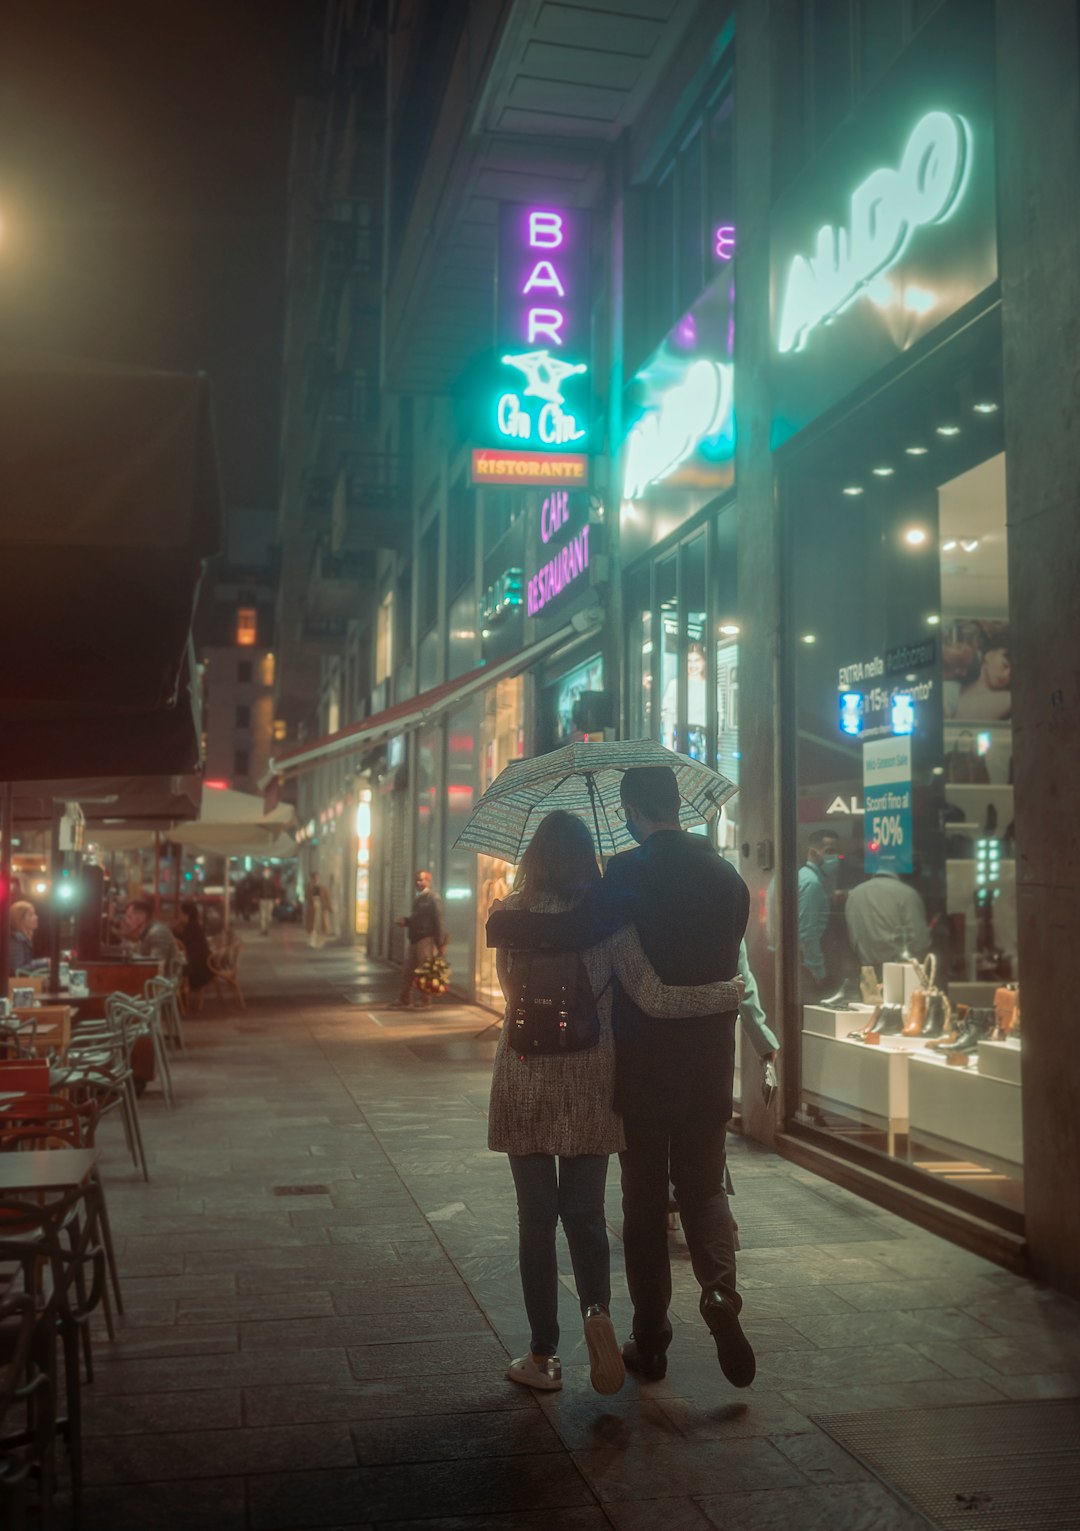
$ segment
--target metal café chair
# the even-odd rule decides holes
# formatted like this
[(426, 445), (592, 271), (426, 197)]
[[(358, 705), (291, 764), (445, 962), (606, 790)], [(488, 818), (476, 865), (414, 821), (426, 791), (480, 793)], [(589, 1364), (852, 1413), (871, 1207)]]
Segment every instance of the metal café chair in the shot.
[(139, 1118), (133, 1070), (131, 1066), (129, 1029), (122, 1020), (114, 1022), (107, 1020), (83, 1023), (72, 1038), (67, 1055), (67, 1068), (59, 1073), (54, 1081), (54, 1088), (75, 1091), (79, 1100), (90, 1098), (96, 1102), (101, 1117), (119, 1109), (129, 1153), (146, 1181), (150, 1178)]
[(56, 1432), (55, 1367), (48, 1364), (55, 1347), (42, 1344), (39, 1308), (33, 1297), (15, 1289), (14, 1276), (0, 1297), (0, 1525), (21, 1531), (26, 1527), (27, 1489), (33, 1481), (37, 1484), (36, 1524), (43, 1531), (53, 1531), (53, 1494), (56, 1474), (55, 1447)]
[(159, 1008), (154, 1001), (121, 994), (113, 994), (106, 999), (106, 1018), (114, 1022), (120, 1021), (130, 1029), (132, 1042), (140, 1035), (150, 1039), (157, 1071), (161, 1079), (164, 1098), (169, 1108), (173, 1107), (174, 1099), (170, 1065)]
[(178, 1050), (184, 1050), (185, 1046), (179, 997), (178, 978), (157, 976), (147, 981), (144, 990), (146, 1000), (155, 1006), (158, 1016), (158, 1023), (165, 1039), (172, 1042)]

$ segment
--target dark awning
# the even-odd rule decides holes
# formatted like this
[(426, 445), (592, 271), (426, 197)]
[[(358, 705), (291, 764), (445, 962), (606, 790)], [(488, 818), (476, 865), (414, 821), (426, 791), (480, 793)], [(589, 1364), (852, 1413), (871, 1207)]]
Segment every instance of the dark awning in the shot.
[(171, 776), (76, 778), (14, 783), (14, 817), (19, 826), (34, 827), (51, 823), (55, 803), (77, 802), (88, 825), (127, 826), (135, 828), (164, 828), (199, 818), (202, 793), (202, 778), (197, 775)]
[[(222, 514), (206, 378), (41, 359), (0, 357), (0, 561), (6, 596), (0, 608), (0, 728), (55, 717), (69, 727), (73, 719), (149, 712), (176, 707), (203, 562), (221, 548)], [(75, 757), (58, 773), (52, 766), (32, 774), (95, 774)], [(106, 770), (127, 769), (122, 757), (112, 759)]]

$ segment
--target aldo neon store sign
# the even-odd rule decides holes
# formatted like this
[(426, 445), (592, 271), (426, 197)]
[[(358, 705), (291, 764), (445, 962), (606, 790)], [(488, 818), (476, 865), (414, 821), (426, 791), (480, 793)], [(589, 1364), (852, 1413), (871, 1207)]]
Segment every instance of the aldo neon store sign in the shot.
[(591, 385), (589, 377), (589, 215), (583, 211), (505, 203), (500, 204), (497, 392), (493, 412), (493, 439), (501, 445), (518, 444), (539, 452), (582, 452), (587, 450)]
[(941, 110), (926, 113), (913, 127), (896, 168), (875, 169), (851, 194), (847, 227), (826, 225), (818, 230), (812, 255), (797, 254), (790, 264), (781, 301), (777, 346), (781, 354), (803, 350), (818, 327), (829, 324), (865, 292), (873, 293), (873, 284), (901, 260), (914, 235), (923, 227), (944, 222), (963, 200), (971, 157), (970, 131), (963, 117)]

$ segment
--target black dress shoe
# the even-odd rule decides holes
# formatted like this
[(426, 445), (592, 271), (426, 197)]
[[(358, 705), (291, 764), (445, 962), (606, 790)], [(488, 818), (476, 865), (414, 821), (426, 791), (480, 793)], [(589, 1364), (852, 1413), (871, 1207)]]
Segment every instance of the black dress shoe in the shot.
[(973, 1007), (969, 1012), (965, 1023), (956, 1039), (941, 1046), (939, 1050), (945, 1053), (970, 1053), (976, 1051), (979, 1041), (987, 1039), (994, 1024), (994, 1010)]
[(660, 1381), (666, 1376), (667, 1360), (665, 1350), (651, 1351), (644, 1350), (633, 1335), (623, 1345), (621, 1351), (626, 1368), (644, 1381)]
[(740, 1325), (738, 1313), (732, 1301), (716, 1290), (704, 1295), (701, 1304), (701, 1313), (715, 1340), (719, 1363), (726, 1378), (734, 1387), (743, 1388), (753, 1383), (756, 1373), (756, 1361), (754, 1352)]
[(878, 1010), (873, 1023), (867, 1030), (866, 1034), (876, 1034), (882, 1036), (899, 1034), (903, 1030), (904, 1019), (902, 1007), (881, 1005)]

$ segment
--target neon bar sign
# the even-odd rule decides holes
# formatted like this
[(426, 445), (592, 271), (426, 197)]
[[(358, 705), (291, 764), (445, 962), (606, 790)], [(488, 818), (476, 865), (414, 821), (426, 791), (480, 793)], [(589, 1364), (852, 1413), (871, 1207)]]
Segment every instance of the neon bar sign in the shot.
[(588, 345), (590, 310), (588, 287), (588, 214), (574, 210), (541, 208), (505, 203), (500, 208), (499, 279), (499, 342), (501, 381), (494, 409), (496, 440), (526, 444), (540, 451), (582, 450), (588, 434), (588, 383)]
[[(552, 554), (527, 584), (527, 613), (533, 618), (587, 572), (589, 565), (589, 545), (588, 502), (586, 496), (571, 497), (568, 491), (558, 490), (545, 497), (540, 508), (539, 529), (543, 548)], [(552, 551), (551, 545), (569, 527), (572, 533), (566, 542)], [(583, 522), (576, 534), (572, 529), (572, 523), (580, 518)]]
[(902, 258), (913, 235), (922, 227), (943, 222), (959, 204), (966, 186), (971, 155), (969, 131), (963, 117), (940, 110), (923, 115), (910, 134), (897, 169), (881, 168), (869, 175), (852, 193), (848, 228), (826, 225), (818, 230), (813, 255), (796, 255), (789, 268), (780, 310), (778, 350), (784, 354), (804, 349), (814, 328), (830, 323)]

